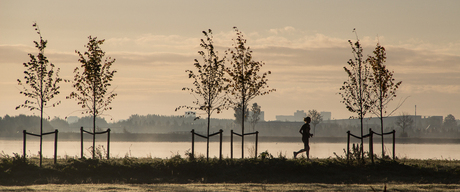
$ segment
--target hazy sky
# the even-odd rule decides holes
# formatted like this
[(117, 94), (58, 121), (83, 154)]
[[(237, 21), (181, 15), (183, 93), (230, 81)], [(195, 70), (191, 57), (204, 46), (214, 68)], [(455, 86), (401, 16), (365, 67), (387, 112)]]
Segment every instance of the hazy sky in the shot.
[[(49, 41), (44, 55), (61, 70), (60, 77), (67, 79), (73, 78), (73, 69), (79, 65), (76, 50), (84, 52), (89, 35), (106, 40), (102, 47), (106, 55), (116, 59), (113, 68), (117, 70), (113, 83), (117, 95), (112, 104), (113, 110), (105, 112), (115, 120), (126, 119), (132, 114), (182, 115), (185, 111), (175, 112), (176, 106), (191, 105), (194, 97), (181, 89), (185, 87), (193, 87), (184, 70), (193, 69), (194, 59), (201, 59), (198, 53), (203, 30), (212, 29), (220, 57), (224, 56), (224, 50), (230, 47), (235, 36), (232, 27), (237, 26), (244, 34), (254, 53), (254, 60), (267, 63), (261, 71), (271, 71), (268, 84), (277, 91), (268, 95), (259, 97), (252, 101), (262, 106), (266, 120), (275, 120), (275, 115), (292, 115), (297, 110), (331, 111), (334, 119), (347, 118), (354, 114), (347, 111), (338, 94), (340, 87), (347, 77), (343, 69), (352, 55), (348, 40), (356, 41), (356, 37), (352, 30), (356, 28), (366, 56), (371, 54), (378, 40), (387, 50), (387, 67), (395, 72), (395, 79), (403, 82), (392, 105), (396, 104), (403, 98), (409, 97), (395, 115), (405, 112), (414, 115), (414, 106), (417, 105), (417, 115), (428, 116), (453, 114), (458, 120), (460, 112), (460, 0), (426, 1), (421, 0), (407, 1), (206, 1), (84, 1), (42, 1), (0, 0), (0, 115), (39, 114), (25, 109), (14, 110), (16, 106), (24, 102), (26, 98), (20, 94), (16, 79), (24, 77), (22, 63), (30, 61), (27, 53), (38, 54), (33, 42), (40, 40), (31, 24), (35, 21), (39, 24), (43, 38)], [(61, 93), (54, 101), (62, 100), (62, 104), (58, 107), (44, 109), (49, 117), (81, 116), (76, 101), (64, 99), (72, 90), (71, 84), (61, 83)], [(215, 118), (233, 118), (233, 110), (214, 115)]]

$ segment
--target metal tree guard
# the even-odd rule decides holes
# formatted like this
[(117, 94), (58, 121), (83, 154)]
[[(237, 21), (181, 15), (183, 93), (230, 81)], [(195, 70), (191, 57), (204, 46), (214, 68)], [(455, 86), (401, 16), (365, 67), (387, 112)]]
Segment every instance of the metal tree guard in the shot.
[[(223, 130), (221, 129), (220, 128), (219, 132), (214, 133), (209, 135), (209, 137), (216, 136), (214, 135), (220, 134), (220, 138), (219, 153), (219, 160), (222, 160), (222, 136)], [(196, 133), (193, 128), (191, 132), (192, 134), (192, 153), (191, 157), (193, 160), (194, 156), (194, 136), (196, 135), (203, 138), (208, 139), (208, 137), (197, 133)], [(207, 161), (208, 159), (210, 157), (207, 157)]]
[[(259, 132), (257, 131), (255, 132), (249, 133), (245, 133), (244, 136), (247, 135), (251, 135), (255, 134), (256, 135), (255, 142), (255, 158), (257, 158), (258, 141), (258, 134)], [(243, 135), (241, 134), (239, 134), (235, 132), (234, 133), (232, 129), (231, 132), (231, 159), (233, 159), (233, 135), (235, 135), (239, 136), (243, 138)], [(242, 155), (242, 159), (244, 159), (243, 153)]]
[(360, 137), (353, 134), (352, 135), (350, 131), (347, 131), (347, 161), (349, 161), (350, 155), (350, 136), (352, 136), (358, 139), (369, 137), (369, 149), (370, 157), (373, 164), (374, 162), (373, 143), (373, 134), (379, 135), (379, 136), (391, 134), (393, 135), (393, 160), (395, 160), (395, 130), (394, 130), (390, 132), (380, 134), (372, 131), (371, 127), (368, 134), (363, 136), (364, 137)]
[[(37, 134), (30, 133), (25, 130), (23, 130), (23, 155), (24, 161), (26, 158), (26, 135), (29, 135), (38, 137), (42, 138), (44, 135), (55, 134), (54, 145), (54, 164), (58, 163), (57, 162), (57, 145), (58, 135), (58, 131), (56, 128), (55, 131), (51, 132), (43, 133), (41, 135)], [(42, 157), (40, 157), (40, 168), (42, 165)]]
[[(93, 135), (93, 150), (95, 146), (95, 135), (98, 134), (102, 134), (107, 133), (107, 159), (109, 159), (110, 149), (110, 133), (111, 131), (109, 127), (106, 131), (98, 132), (96, 132), (92, 133), (83, 129), (83, 127), (82, 126), (80, 130), (81, 134), (81, 157), (83, 160), (83, 133), (87, 133), (91, 135)], [(92, 157), (94, 160), (95, 156), (94, 152), (93, 151)]]

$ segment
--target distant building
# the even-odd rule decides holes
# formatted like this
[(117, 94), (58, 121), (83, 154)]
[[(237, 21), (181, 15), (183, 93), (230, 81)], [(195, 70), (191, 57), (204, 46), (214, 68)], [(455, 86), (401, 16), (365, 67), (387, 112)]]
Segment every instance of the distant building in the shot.
[(331, 120), (331, 112), (327, 112), (323, 111), (324, 112), (320, 112), (320, 113), (324, 122), (325, 121)]
[(67, 117), (66, 121), (67, 119), (67, 123), (71, 124), (74, 123), (78, 122), (79, 118), (80, 117), (74, 116), (71, 116)]
[(293, 116), (283, 115), (277, 115), (276, 118), (277, 121), (295, 122), (302, 122), (305, 117), (306, 117), (306, 113), (302, 110), (297, 110), (294, 114)]
[[(408, 115), (413, 120), (412, 124), (408, 126), (406, 131), (409, 130), (414, 130), (414, 131), (418, 130), (431, 131), (439, 130), (442, 128), (443, 116), (435, 116), (423, 117), (419, 115)], [(384, 118), (384, 125), (385, 129), (391, 130), (396, 129), (399, 131), (400, 127), (396, 124), (402, 116), (392, 116)], [(380, 119), (376, 117), (370, 118), (363, 118), (363, 125), (365, 129), (372, 128), (375, 130), (380, 130)], [(360, 119), (337, 119), (332, 121), (330, 121), (339, 124), (343, 126), (353, 126), (360, 127)]]

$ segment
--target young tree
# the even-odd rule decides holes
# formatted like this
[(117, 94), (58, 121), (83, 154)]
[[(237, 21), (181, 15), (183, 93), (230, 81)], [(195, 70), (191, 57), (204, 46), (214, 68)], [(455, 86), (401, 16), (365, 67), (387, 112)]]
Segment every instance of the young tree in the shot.
[(394, 110), (387, 114), (386, 108), (389, 102), (393, 100), (396, 96), (396, 91), (403, 81), (400, 81), (395, 83), (395, 79), (393, 77), (394, 72), (387, 69), (385, 64), (386, 60), (386, 55), (385, 48), (378, 43), (377, 44), (375, 49), (373, 52), (375, 56), (369, 56), (367, 60), (372, 67), (373, 75), (371, 81), (373, 85), (371, 88), (372, 94), (375, 98), (376, 103), (372, 108), (372, 112), (379, 117), (381, 125), (381, 129), (382, 137), (381, 135), (382, 145), (382, 157), (386, 156), (385, 155), (384, 148), (384, 142), (383, 129), (384, 131), (383, 120), (384, 116), (387, 117), (393, 114), (402, 104), (401, 102)]
[[(228, 79), (229, 85), (229, 90), (233, 97), (231, 101), (232, 104), (243, 108), (242, 118), (243, 116), (244, 118), (247, 104), (251, 100), (258, 96), (269, 94), (271, 92), (275, 91), (275, 89), (270, 89), (267, 83), (267, 75), (272, 73), (270, 71), (264, 72), (260, 75), (261, 68), (265, 63), (253, 60), (252, 55), (252, 51), (250, 47), (246, 47), (246, 39), (244, 39), (243, 34), (235, 27), (234, 27), (237, 37), (234, 41), (233, 46), (233, 50), (229, 49), (225, 52), (229, 57), (230, 67), (226, 68), (226, 71), (230, 78)], [(244, 158), (244, 120), (242, 120), (242, 158)]]
[(313, 129), (314, 127), (313, 134), (315, 134), (315, 129), (317, 124), (321, 123), (322, 121), (323, 120), (321, 115), (317, 110), (313, 109), (314, 110), (309, 110), (307, 116), (309, 116), (311, 119), (311, 124), (313, 124)]
[(195, 96), (196, 100), (192, 102), (197, 106), (181, 106), (175, 109), (176, 111), (182, 108), (204, 111), (207, 115), (207, 160), (209, 156), (209, 145), (210, 123), (211, 116), (213, 112), (220, 113), (222, 110), (227, 108), (227, 100), (225, 94), (227, 87), (224, 77), (225, 73), (224, 60), (218, 57), (218, 52), (214, 50), (212, 31), (210, 28), (208, 32), (204, 31), (203, 32), (205, 39), (201, 39), (201, 43), (200, 45), (205, 51), (197, 51), (202, 57), (203, 61), (202, 65), (196, 58), (194, 65), (198, 71), (187, 70), (189, 78), (195, 79), (194, 80), (193, 84), (196, 88), (183, 88), (182, 90), (188, 91)]
[(411, 127), (413, 125), (414, 121), (412, 117), (407, 113), (405, 113), (403, 112), (397, 119), (395, 123), (396, 125), (402, 129), (401, 137), (407, 137), (408, 133), (407, 135), (406, 129)]
[[(34, 41), (35, 46), (38, 50), (38, 55), (36, 56), (30, 53), (29, 52), (30, 61), (27, 63), (23, 63), (24, 67), (27, 68), (24, 72), (25, 76), (24, 75), (25, 84), (29, 84), (28, 89), (20, 79), (17, 79), (19, 85), (23, 85), (23, 90), (19, 93), (29, 98), (22, 104), (16, 107), (16, 110), (20, 108), (26, 108), (31, 111), (36, 110), (40, 110), (40, 152), (40, 168), (42, 164), (42, 145), (43, 123), (43, 117), (44, 109), (47, 105), (50, 100), (60, 93), (58, 83), (63, 80), (58, 75), (60, 69), (58, 68), (55, 73), (54, 69), (55, 65), (49, 62), (47, 58), (44, 54), (44, 50), (46, 47), (47, 41), (42, 38), (40, 30), (37, 24), (35, 22), (33, 26), (37, 32), (40, 38), (40, 42)], [(60, 101), (57, 102), (52, 104), (52, 108), (60, 104)]]
[(95, 143), (96, 121), (96, 117), (101, 115), (104, 111), (113, 109), (109, 106), (117, 94), (113, 91), (108, 91), (109, 88), (114, 75), (117, 71), (110, 69), (115, 60), (109, 57), (103, 60), (105, 54), (99, 46), (102, 45), (105, 40), (97, 40), (97, 37), (88, 36), (89, 41), (85, 47), (89, 50), (82, 54), (80, 51), (75, 51), (79, 56), (79, 61), (82, 66), (74, 68), (74, 77), (73, 86), (76, 90), (66, 97), (68, 99), (75, 99), (78, 105), (81, 105), (83, 110), (82, 114), (91, 114), (93, 117), (93, 159), (95, 156)]
[(255, 131), (255, 127), (258, 122), (260, 119), (261, 110), (261, 106), (260, 106), (256, 103), (255, 102), (252, 106), (251, 111), (252, 111), (252, 115), (250, 117), (250, 121), (252, 128), (253, 133)]
[[(363, 57), (363, 49), (360, 43), (358, 37), (357, 40), (354, 44), (350, 39), (349, 41), (352, 51), (354, 58), (347, 62), (350, 68), (344, 67), (344, 69), (348, 76), (348, 80), (344, 82), (341, 88), (339, 93), (343, 99), (341, 102), (345, 104), (347, 109), (351, 112), (356, 113), (358, 118), (360, 119), (361, 131), (361, 149), (363, 146), (363, 120), (365, 116), (370, 110), (374, 102), (371, 96), (371, 74), (370, 67), (366, 61)], [(362, 159), (364, 159), (364, 151), (362, 150)], [(356, 34), (355, 30), (352, 31)], [(354, 119), (354, 116), (350, 117)]]

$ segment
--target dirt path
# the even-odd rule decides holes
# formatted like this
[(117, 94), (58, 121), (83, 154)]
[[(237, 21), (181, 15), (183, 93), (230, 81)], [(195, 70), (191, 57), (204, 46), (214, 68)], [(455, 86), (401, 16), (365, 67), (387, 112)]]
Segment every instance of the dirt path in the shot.
[[(300, 184), (296, 183), (290, 184), (254, 184), (250, 183), (238, 184), (230, 184), (220, 183), (218, 184), (83, 184), (77, 185), (55, 184), (40, 185), (20, 186), (0, 186), (0, 191), (83, 191), (374, 191), (383, 191), (384, 184), (361, 185), (357, 184)], [(460, 184), (387, 184), (387, 191), (455, 191), (460, 189)]]

